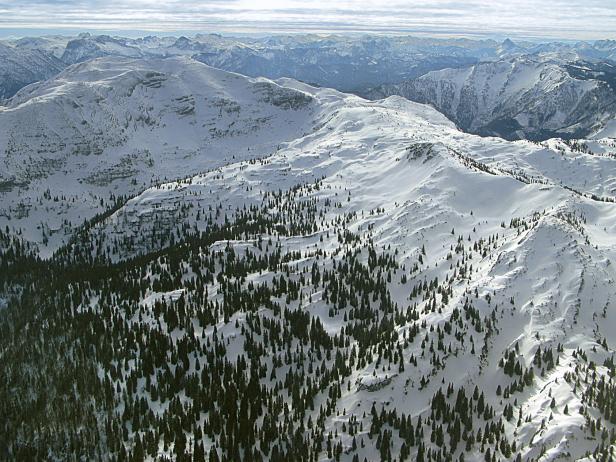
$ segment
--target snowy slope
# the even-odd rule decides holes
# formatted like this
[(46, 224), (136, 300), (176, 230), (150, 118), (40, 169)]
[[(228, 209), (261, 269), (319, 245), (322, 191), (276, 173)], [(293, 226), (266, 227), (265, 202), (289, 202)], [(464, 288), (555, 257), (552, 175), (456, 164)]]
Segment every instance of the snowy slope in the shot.
[(27, 85), (50, 77), (58, 73), (64, 66), (63, 62), (51, 54), (37, 48), (33, 49), (26, 49), (10, 46), (0, 42), (0, 102), (4, 99), (13, 96), (18, 90)]
[[(23, 227), (28, 239), (41, 240), (41, 233), (57, 235), (56, 247), (70, 230), (110, 204), (120, 195), (133, 194), (151, 184), (216, 167), (237, 159), (253, 158), (270, 154), (283, 142), (301, 135), (315, 123), (318, 112), (309, 96), (265, 80), (253, 79), (217, 70), (186, 58), (179, 58), (145, 61), (116, 58), (102, 58), (70, 67), (51, 80), (25, 88), (0, 109), (0, 174), (3, 222), (13, 218), (12, 224)], [(44, 216), (45, 230), (40, 227), (41, 212)]]
[[(63, 114), (79, 113), (63, 125), (87, 115), (93, 126), (124, 117), (141, 104), (154, 122), (128, 132), (128, 140), (182, 142), (166, 132), (168, 126), (192, 141), (202, 131), (201, 112), (210, 115), (208, 101), (221, 95), (240, 106), (237, 124), (270, 116), (270, 124), (246, 135), (242, 131), (217, 139), (212, 156), (207, 145), (185, 162), (152, 147), (153, 167), (138, 167), (128, 178), (156, 174), (182, 178), (149, 187), (138, 181), (139, 193), (86, 227), (41, 266), (31, 263), (25, 302), (10, 300), (6, 311), (12, 323), (3, 323), (0, 359), (11, 366), (0, 378), (0, 410), (6, 414), (3, 445), (9, 455), (19, 449), (32, 456), (48, 453), (107, 459), (132, 455), (137, 458), (260, 460), (555, 460), (601, 459), (615, 441), (613, 417), (616, 303), (614, 299), (616, 210), (616, 146), (611, 140), (515, 142), (464, 134), (435, 109), (394, 96), (376, 102), (283, 78), (275, 83), (218, 71), (189, 60), (101, 60), (72, 68), (55, 81), (17, 95), (4, 115), (6, 121), (30, 107), (61, 107)], [(86, 172), (101, 171), (92, 159), (114, 159), (116, 147), (95, 155), (72, 154), (55, 175), (23, 179), (62, 195), (78, 171), (67, 170), (78, 158)], [(64, 206), (67, 216), (80, 208), (71, 199), (35, 198), (29, 218), (2, 219), (0, 229), (30, 229), (26, 220), (45, 223)], [(196, 130), (169, 104), (189, 90), (195, 99)], [(15, 186), (2, 196), (4, 202), (33, 193), (33, 186)], [(83, 180), (77, 192), (83, 196), (101, 186)], [(77, 442), (69, 450), (59, 427)], [(41, 246), (45, 254), (59, 246), (59, 240)], [(214, 112), (213, 120), (227, 121), (224, 112)], [(154, 68), (161, 88), (151, 88)], [(219, 152), (241, 153), (234, 158), (213, 155)], [(113, 124), (101, 131), (115, 134)], [(49, 287), (38, 274), (49, 275)], [(45, 392), (46, 401), (31, 398)], [(193, 163), (203, 171), (192, 175)]]
[[(103, 255), (109, 248), (113, 259), (150, 251), (169, 242), (155, 240), (169, 232), (179, 240), (186, 230), (208, 232), (208, 212), (221, 204), (227, 218), (247, 207), (257, 207), (268, 194), (324, 179), (303, 201), (316, 200), (318, 204), (339, 203), (332, 211), (324, 207), (317, 232), (304, 237), (278, 238), (285, 252), (308, 251), (315, 246), (335, 256), (339, 243), (333, 223), (341, 216), (351, 217), (344, 228), (394, 254), (401, 267), (412, 268), (424, 250), (423, 262), (409, 275), (410, 282), (402, 283), (397, 271), (388, 287), (394, 300), (400, 307), (416, 301), (424, 310), (418, 321), (440, 329), (469, 298), (481, 316), (493, 319), (493, 331), (465, 335), (459, 350), (445, 355), (442, 365), (435, 367), (416, 342), (405, 348), (405, 355), (419, 357), (418, 366), (402, 373), (396, 368), (381, 370), (372, 364), (351, 373), (350, 386), (337, 403), (338, 413), (352, 408), (354, 416), (369, 415), (373, 403), (415, 416), (423, 413), (442, 383), (471, 390), (476, 384), (499, 415), (514, 402), (497, 396), (496, 385), (510, 383), (498, 361), (517, 344), (524, 367), (531, 367), (536, 350), (562, 346), (559, 366), (536, 379), (531, 387), (516, 395), (515, 414), (524, 413), (522, 424), (506, 426), (505, 432), (526, 460), (549, 450), (548, 460), (559, 457), (572, 460), (597, 447), (587, 436), (580, 393), (573, 391), (566, 378), (580, 364), (574, 353), (577, 348), (587, 349), (606, 339), (610, 347), (616, 340), (612, 326), (616, 315), (612, 286), (616, 276), (611, 264), (616, 254), (611, 236), (616, 230), (614, 204), (597, 199), (616, 197), (614, 147), (607, 142), (595, 147), (595, 151), (583, 153), (558, 140), (539, 145), (526, 142), (513, 143), (462, 134), (434, 110), (394, 97), (374, 104), (349, 96), (318, 131), (292, 142), (262, 163), (238, 163), (188, 180), (152, 188), (133, 199), (93, 231), (96, 253)], [(447, 306), (431, 313), (430, 298), (408, 298), (411, 288), (421, 281), (454, 281)], [(328, 332), (337, 333), (347, 323), (341, 314), (330, 316), (318, 294), (306, 309), (319, 318)], [(319, 105), (330, 105), (343, 96), (329, 90), (317, 90), (286, 80), (284, 84), (309, 91)], [(325, 431), (339, 431), (346, 414), (325, 420)], [(612, 353), (602, 349), (591, 357), (601, 362)], [(370, 445), (359, 457), (379, 458)], [(238, 253), (251, 243), (239, 241), (232, 244)], [(462, 277), (460, 260), (473, 268)], [(403, 323), (396, 330), (401, 337), (410, 325)], [(351, 439), (341, 438), (344, 448), (352, 447)], [(315, 260), (309, 259), (300, 265), (309, 268)], [(316, 263), (324, 272), (330, 263)], [(469, 460), (483, 456), (471, 451)], [(548, 406), (555, 396), (557, 408)], [(429, 385), (419, 384), (426, 377)]]
[[(615, 116), (614, 111), (616, 96), (613, 73), (599, 72), (592, 74), (589, 63), (567, 64), (560, 59), (554, 60), (548, 56), (523, 56), (515, 58), (482, 63), (463, 69), (449, 69), (431, 72), (413, 80), (397, 85), (383, 87), (373, 93), (374, 97), (398, 94), (415, 101), (430, 104), (452, 119), (464, 130), (484, 135), (502, 136), (509, 139), (544, 139), (557, 136), (570, 137), (584, 137), (597, 131)], [(588, 72), (580, 71), (588, 68)]]

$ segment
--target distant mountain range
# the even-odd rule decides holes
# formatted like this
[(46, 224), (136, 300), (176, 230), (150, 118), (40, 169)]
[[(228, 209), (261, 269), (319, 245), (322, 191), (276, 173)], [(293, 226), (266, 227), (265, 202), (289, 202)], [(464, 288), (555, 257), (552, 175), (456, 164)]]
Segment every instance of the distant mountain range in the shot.
[(574, 137), (589, 136), (614, 119), (616, 41), (607, 40), (575, 43), (540, 43), (482, 40), (368, 36), (354, 37), (334, 35), (295, 35), (258, 38), (234, 38), (213, 34), (190, 37), (165, 37), (149, 36), (137, 39), (102, 35), (82, 34), (76, 37), (49, 36), (0, 42), (0, 101), (10, 97), (25, 85), (54, 76), (67, 66), (106, 56), (134, 58), (166, 58), (180, 56), (189, 57), (214, 67), (254, 77), (280, 78), (289, 77), (314, 85), (333, 88), (373, 98), (396, 94), (418, 102), (430, 104), (453, 120), (462, 129), (476, 134), (501, 136), (510, 139), (545, 139), (553, 136)]
[(103, 56), (119, 56), (137, 58), (187, 56), (216, 67), (253, 76), (264, 76), (269, 78), (290, 77), (319, 85), (349, 91), (386, 83), (395, 83), (404, 79), (417, 76), (434, 69), (471, 64), (481, 59), (495, 56), (496, 43), (488, 41), (418, 39), (402, 37), (397, 38), (375, 37), (350, 38), (345, 36), (278, 36), (259, 39), (251, 38), (231, 38), (213, 34), (191, 37), (158, 37), (152, 36), (136, 39), (98, 35), (82, 34), (77, 37), (57, 37), (29, 38), (8, 42), (4, 45), (17, 51), (25, 49), (51, 55), (65, 66)]

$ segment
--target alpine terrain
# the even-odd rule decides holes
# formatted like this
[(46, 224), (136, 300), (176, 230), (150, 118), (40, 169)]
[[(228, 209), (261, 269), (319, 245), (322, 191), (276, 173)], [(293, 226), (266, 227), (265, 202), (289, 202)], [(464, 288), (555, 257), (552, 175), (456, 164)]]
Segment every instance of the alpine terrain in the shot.
[(499, 136), (509, 139), (525, 139), (544, 140), (551, 137), (576, 138), (588, 136), (602, 129), (616, 117), (616, 64), (612, 61), (567, 61), (549, 54), (525, 55), (496, 61), (483, 62), (469, 67), (432, 71), (414, 79), (382, 87), (368, 93), (376, 98), (394, 94), (401, 95), (414, 101), (430, 104), (454, 121), (465, 131), (487, 136)]
[[(468, 68), (431, 72), (398, 88), (440, 108), (453, 122), (432, 107), (396, 95), (372, 100), (287, 78), (272, 80), (217, 69), (188, 56), (104, 55), (81, 61), (75, 44), (70, 63), (52, 78), (23, 87), (0, 108), (0, 460), (205, 461), (611, 461), (616, 437), (616, 244), (616, 141), (611, 133), (613, 102), (605, 84), (572, 74), (586, 70), (517, 56)], [(479, 133), (512, 120), (529, 139), (543, 129), (559, 137), (512, 141), (466, 133), (455, 126)], [(542, 92), (540, 106), (531, 105), (528, 92)], [(583, 106), (594, 116), (571, 123)], [(534, 82), (531, 90), (522, 90), (524, 79)]]

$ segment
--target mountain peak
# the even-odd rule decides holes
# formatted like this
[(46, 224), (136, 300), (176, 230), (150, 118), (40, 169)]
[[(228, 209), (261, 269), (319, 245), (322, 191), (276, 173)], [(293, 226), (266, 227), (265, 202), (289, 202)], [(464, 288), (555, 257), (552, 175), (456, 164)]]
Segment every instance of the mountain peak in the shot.
[(504, 48), (517, 48), (517, 46), (511, 39), (507, 38), (502, 42), (501, 46)]

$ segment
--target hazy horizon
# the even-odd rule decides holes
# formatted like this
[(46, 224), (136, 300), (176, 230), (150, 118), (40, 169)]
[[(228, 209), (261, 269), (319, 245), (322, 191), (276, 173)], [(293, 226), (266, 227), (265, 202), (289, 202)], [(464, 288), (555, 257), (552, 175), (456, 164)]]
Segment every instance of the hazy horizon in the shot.
[(18, 37), (56, 34), (73, 35), (83, 32), (130, 36), (148, 35), (193, 35), (197, 33), (219, 33), (225, 35), (262, 35), (307, 33), (412, 35), (442, 38), (447, 37), (487, 38), (498, 39), (508, 38), (540, 41), (563, 40), (595, 40), (616, 38), (616, 13), (609, 0), (549, 0), (538, 3), (530, 0), (497, 1), (477, 0), (427, 0), (420, 2), (382, 1), (309, 0), (305, 2), (269, 0), (255, 4), (244, 0), (193, 2), (175, 0), (156, 5), (142, 0), (113, 0), (106, 2), (91, 0), (30, 0), (11, 2), (0, 0), (0, 37)]

